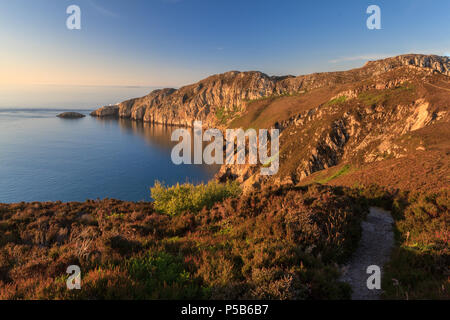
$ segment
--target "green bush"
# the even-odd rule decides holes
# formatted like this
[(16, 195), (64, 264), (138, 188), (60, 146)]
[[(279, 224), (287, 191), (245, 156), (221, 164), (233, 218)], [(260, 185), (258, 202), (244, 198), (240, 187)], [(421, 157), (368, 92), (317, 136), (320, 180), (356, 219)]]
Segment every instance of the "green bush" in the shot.
[(241, 192), (240, 185), (236, 182), (229, 182), (222, 184), (213, 181), (206, 184), (195, 185), (188, 183), (180, 185), (180, 183), (170, 187), (156, 180), (154, 187), (151, 188), (151, 195), (154, 200), (154, 206), (156, 210), (169, 215), (177, 215), (186, 211), (197, 212), (205, 207), (210, 208), (217, 202), (229, 197), (237, 197)]

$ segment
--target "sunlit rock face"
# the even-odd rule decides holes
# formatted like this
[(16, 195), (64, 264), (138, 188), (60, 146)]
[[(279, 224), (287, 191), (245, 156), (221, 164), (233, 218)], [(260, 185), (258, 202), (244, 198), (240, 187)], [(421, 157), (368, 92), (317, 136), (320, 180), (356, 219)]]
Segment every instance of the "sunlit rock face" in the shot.
[(369, 76), (377, 75), (402, 66), (408, 66), (421, 68), (434, 72), (450, 75), (450, 58), (428, 55), (414, 55), (410, 54), (377, 61), (368, 62), (364, 67), (344, 72), (319, 73), (295, 77), (293, 76), (271, 77), (263, 73), (254, 71), (246, 72), (233, 71), (211, 76), (194, 84), (177, 89), (168, 89), (156, 90), (143, 97), (128, 100), (120, 103), (116, 106), (103, 107), (93, 112), (92, 116), (115, 116), (148, 122), (171, 125), (192, 126), (193, 120), (201, 120), (205, 126), (217, 125), (219, 121), (217, 115), (223, 112), (243, 112), (246, 107), (246, 102), (266, 97), (288, 94), (293, 94), (328, 86), (361, 80)]

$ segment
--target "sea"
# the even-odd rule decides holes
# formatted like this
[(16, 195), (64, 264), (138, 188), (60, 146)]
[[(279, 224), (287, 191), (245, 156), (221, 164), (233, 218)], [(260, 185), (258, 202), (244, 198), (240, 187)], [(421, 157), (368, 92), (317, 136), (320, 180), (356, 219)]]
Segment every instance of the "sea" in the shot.
[[(88, 116), (91, 110), (31, 108), (9, 108), (1, 107), (0, 112), (0, 203), (9, 203), (43, 201), (61, 201), (66, 202), (110, 198), (131, 201), (151, 201), (150, 189), (157, 180), (169, 185), (188, 182), (196, 184), (210, 180), (218, 170), (218, 166), (200, 165), (175, 165), (171, 159), (171, 151), (176, 142), (171, 142), (171, 133), (178, 128), (133, 121), (128, 119), (95, 118)], [(64, 111), (76, 111), (88, 115), (83, 119), (62, 119), (55, 116)]]

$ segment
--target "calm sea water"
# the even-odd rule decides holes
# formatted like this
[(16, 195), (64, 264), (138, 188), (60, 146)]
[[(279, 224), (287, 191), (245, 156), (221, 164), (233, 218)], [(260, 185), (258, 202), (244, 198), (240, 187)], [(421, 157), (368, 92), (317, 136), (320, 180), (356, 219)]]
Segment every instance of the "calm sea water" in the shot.
[[(134, 201), (151, 201), (149, 188), (158, 180), (171, 184), (188, 181), (194, 183), (205, 182), (212, 178), (219, 167), (204, 165), (173, 165), (170, 156), (174, 143), (170, 141), (171, 132), (176, 128), (148, 124), (122, 119), (101, 119), (89, 117), (74, 120), (60, 119), (55, 116), (64, 110), (26, 110), (0, 109), (0, 202), (6, 203), (38, 201), (81, 201), (106, 197)], [(89, 114), (85, 110), (80, 113)]]

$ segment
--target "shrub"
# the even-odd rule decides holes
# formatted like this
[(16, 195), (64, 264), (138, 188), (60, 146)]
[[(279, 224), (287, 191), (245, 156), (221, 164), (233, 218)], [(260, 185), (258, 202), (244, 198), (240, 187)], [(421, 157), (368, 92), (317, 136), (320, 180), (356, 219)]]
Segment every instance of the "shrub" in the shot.
[[(345, 261), (356, 245), (360, 234), (360, 224), (367, 206), (357, 200), (356, 195), (347, 195), (342, 188), (320, 185), (300, 187), (270, 188), (214, 203), (216, 195), (237, 195), (241, 191), (230, 183), (225, 185), (211, 184), (199, 186), (186, 185), (168, 188), (159, 183), (160, 196), (166, 196), (169, 191), (177, 195), (183, 187), (188, 195), (199, 193), (206, 203), (200, 211), (173, 215), (155, 213), (155, 203), (133, 203), (109, 199), (82, 203), (43, 203), (41, 209), (24, 214), (20, 221), (13, 219), (21, 212), (27, 212), (27, 203), (18, 207), (6, 204), (7, 211), (0, 220), (2, 230), (17, 235), (11, 239), (2, 238), (7, 243), (0, 246), (0, 299), (238, 299), (334, 299), (350, 297), (349, 286), (340, 282), (337, 263)], [(68, 228), (65, 238), (49, 237), (47, 247), (32, 239), (42, 234), (42, 223), (29, 223), (38, 220), (43, 212), (51, 212), (45, 220), (57, 230)], [(67, 265), (79, 265), (82, 271), (82, 290), (66, 290)], [(86, 214), (92, 215), (98, 223), (87, 227), (80, 218)], [(436, 202), (443, 202), (439, 197)]]
[(164, 252), (158, 253), (149, 253), (142, 257), (130, 259), (126, 264), (128, 272), (132, 279), (144, 286), (145, 295), (137, 298), (152, 299), (194, 299), (202, 297), (202, 289), (194, 280), (188, 271), (184, 267), (182, 259)]
[(227, 198), (236, 197), (242, 192), (237, 182), (229, 182), (222, 184), (215, 182), (210, 182), (206, 184), (195, 185), (188, 183), (182, 185), (178, 184), (170, 187), (166, 186), (157, 180), (155, 184), (151, 189), (151, 195), (154, 200), (154, 206), (156, 210), (172, 216), (180, 214), (186, 211), (197, 212), (205, 207), (210, 208), (217, 202)]
[(394, 200), (393, 209), (399, 246), (394, 250), (391, 260), (387, 266), (382, 285), (385, 289), (385, 297), (389, 299), (450, 299), (450, 283), (448, 275), (448, 267), (450, 263), (450, 254), (449, 245), (450, 233), (448, 227), (450, 221), (449, 208), (450, 210), (449, 189), (444, 189), (437, 193), (405, 195)]

